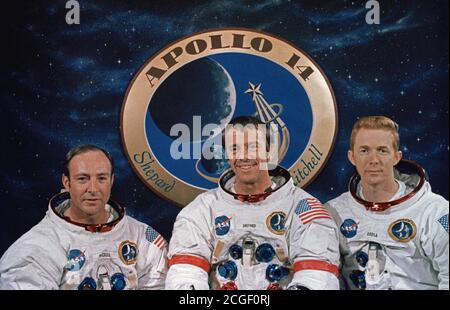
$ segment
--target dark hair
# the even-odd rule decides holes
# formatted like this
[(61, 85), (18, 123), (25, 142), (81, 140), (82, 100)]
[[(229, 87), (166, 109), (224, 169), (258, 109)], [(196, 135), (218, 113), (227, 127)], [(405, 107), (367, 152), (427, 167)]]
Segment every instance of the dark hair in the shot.
[(69, 164), (73, 157), (74, 157), (81, 154), (92, 151), (99, 151), (103, 153), (108, 159), (110, 161), (111, 167), (111, 175), (115, 174), (114, 173), (114, 162), (110, 154), (104, 149), (98, 146), (91, 144), (84, 144), (73, 148), (66, 154), (63, 170), (64, 175), (68, 177), (70, 176), (69, 171)]
[(261, 128), (261, 127), (265, 129), (266, 137), (266, 151), (269, 152), (270, 148), (270, 127), (254, 116), (239, 116), (234, 118), (230, 121), (222, 132), (222, 146), (224, 151), (226, 151), (225, 144), (225, 134), (227, 130), (228, 126), (240, 125), (245, 128), (245, 126), (250, 125), (256, 126), (254, 127), (257, 128)]

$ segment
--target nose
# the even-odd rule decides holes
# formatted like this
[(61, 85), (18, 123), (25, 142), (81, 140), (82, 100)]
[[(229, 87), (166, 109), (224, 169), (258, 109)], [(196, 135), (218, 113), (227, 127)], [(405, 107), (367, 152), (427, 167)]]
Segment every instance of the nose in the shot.
[(373, 165), (376, 164), (378, 164), (380, 162), (379, 159), (377, 152), (370, 152), (369, 155), (369, 163)]
[(252, 150), (251, 151), (248, 147), (244, 147), (240, 152), (238, 159), (245, 161), (250, 160), (255, 160), (256, 158), (256, 152)]
[(248, 145), (247, 147), (246, 145), (243, 149), (243, 159), (246, 160), (251, 159), (250, 157), (251, 155), (249, 151)]
[(98, 186), (97, 181), (95, 179), (91, 179), (89, 182), (88, 188), (88, 192), (90, 193), (94, 193), (97, 192)]
[(240, 147), (236, 153), (235, 155), (237, 160), (246, 160), (248, 157), (248, 151), (247, 147)]

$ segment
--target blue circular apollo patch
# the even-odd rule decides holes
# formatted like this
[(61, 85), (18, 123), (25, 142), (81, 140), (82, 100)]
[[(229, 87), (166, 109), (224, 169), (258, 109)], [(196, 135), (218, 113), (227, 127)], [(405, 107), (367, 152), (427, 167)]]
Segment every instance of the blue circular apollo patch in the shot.
[(347, 219), (341, 224), (340, 229), (341, 233), (347, 238), (351, 238), (355, 236), (357, 234), (358, 224), (352, 219)]
[(127, 240), (122, 242), (119, 246), (118, 252), (119, 256), (123, 263), (127, 264), (125, 265), (130, 265), (135, 263), (137, 258), (138, 251), (137, 249), (137, 245), (133, 242)]
[(226, 217), (228, 216), (223, 215), (215, 218), (215, 231), (217, 235), (221, 236), (225, 235), (229, 232), (231, 225), (230, 220), (231, 222), (231, 218)]
[(67, 256), (68, 261), (65, 266), (65, 269), (69, 271), (76, 271), (80, 270), (83, 266), (86, 260), (84, 253), (77, 249), (73, 249), (71, 250), (70, 250)]
[(285, 231), (285, 226), (286, 216), (285, 212), (277, 211), (272, 213), (268, 216), (266, 220), (266, 224), (269, 229), (272, 233), (280, 235), (284, 233)]
[(390, 224), (389, 229), (388, 227), (388, 232), (392, 239), (399, 242), (407, 242), (411, 240), (415, 237), (417, 229), (415, 224), (412, 220), (406, 219), (399, 219)]

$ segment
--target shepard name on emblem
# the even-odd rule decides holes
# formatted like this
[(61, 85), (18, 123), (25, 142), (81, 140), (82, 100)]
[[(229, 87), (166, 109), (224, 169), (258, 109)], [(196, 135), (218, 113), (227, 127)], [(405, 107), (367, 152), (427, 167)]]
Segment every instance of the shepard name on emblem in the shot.
[[(150, 153), (145, 151), (140, 154), (135, 154), (133, 158), (135, 162), (139, 164), (142, 171), (147, 177), (146, 181), (150, 181), (160, 188), (166, 192), (170, 192), (173, 188), (175, 184), (175, 180), (172, 180), (172, 182), (168, 182), (163, 179), (159, 177), (158, 173), (153, 169), (151, 168), (152, 163), (155, 161), (152, 157)], [(148, 158), (148, 160), (145, 159), (146, 155)]]

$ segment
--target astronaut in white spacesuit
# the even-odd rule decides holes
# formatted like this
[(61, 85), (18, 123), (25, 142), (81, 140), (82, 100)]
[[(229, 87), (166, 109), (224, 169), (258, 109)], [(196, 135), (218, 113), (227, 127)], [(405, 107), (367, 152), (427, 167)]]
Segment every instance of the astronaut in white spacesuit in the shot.
[(280, 167), (271, 170), (267, 170), (267, 159), (257, 154), (267, 154), (270, 136), (257, 118), (242, 116), (231, 121), (227, 127), (223, 144), (226, 150), (231, 169), (220, 178), (219, 187), (201, 194), (180, 212), (175, 223), (169, 247), (169, 269), (166, 280), (166, 289), (221, 289), (225, 290), (242, 289), (339, 289), (338, 273), (339, 257), (337, 227), (330, 215), (318, 200), (294, 185), (288, 171)]
[(350, 180), (349, 191), (330, 201), (326, 204), (340, 228), (340, 249), (342, 257), (341, 271), (343, 288), (354, 289), (449, 289), (449, 248), (448, 225), (449, 202), (442, 197), (432, 192), (423, 169), (414, 162), (403, 160), (399, 145), (398, 125), (389, 118), (381, 116), (370, 116), (359, 119), (353, 127), (348, 155), (350, 162), (355, 166), (358, 173)]
[(163, 289), (167, 268), (167, 244), (163, 237), (149, 226), (125, 215), (125, 209), (109, 199), (114, 179), (113, 162), (109, 154), (97, 146), (86, 144), (72, 149), (66, 156), (65, 170), (62, 179), (66, 192), (55, 195), (50, 201), (48, 210), (44, 219), (21, 237), (5, 252), (0, 261), (0, 289), (73, 289), (86, 290)]

